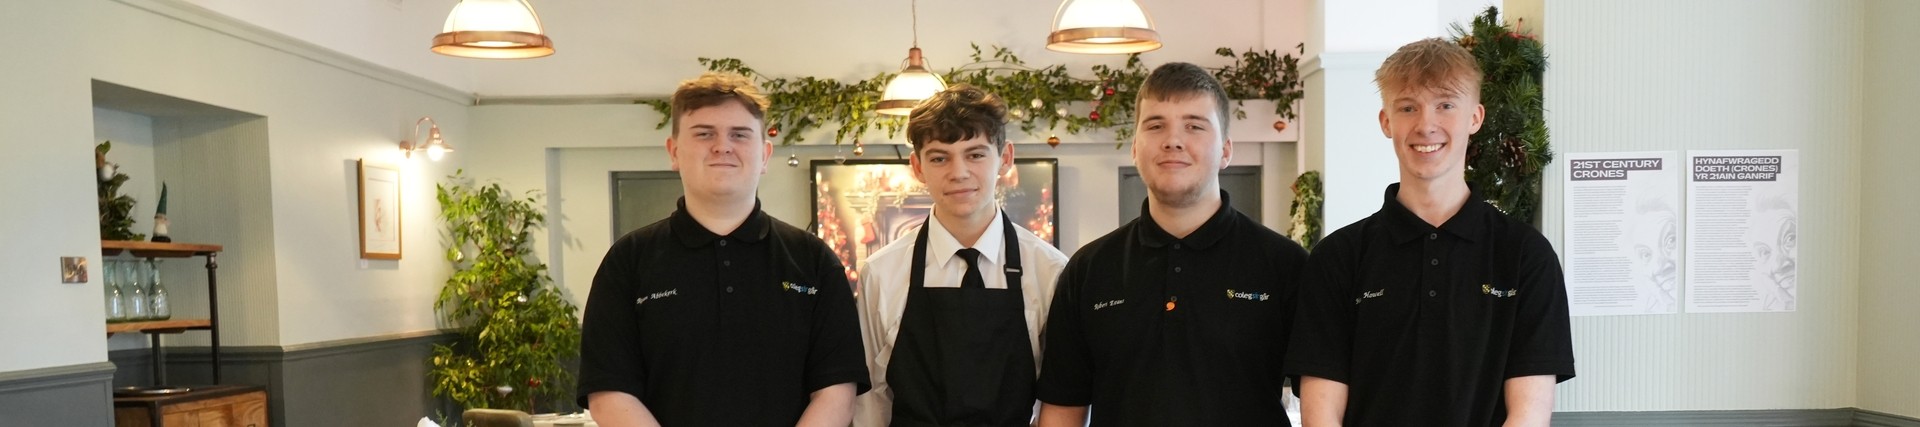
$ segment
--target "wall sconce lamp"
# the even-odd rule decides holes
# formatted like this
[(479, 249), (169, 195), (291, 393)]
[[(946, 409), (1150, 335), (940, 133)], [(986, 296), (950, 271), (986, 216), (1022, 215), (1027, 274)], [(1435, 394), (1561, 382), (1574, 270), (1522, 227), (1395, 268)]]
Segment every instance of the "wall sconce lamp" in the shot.
[[(429, 160), (438, 161), (442, 159), (446, 153), (454, 150), (444, 141), (436, 122), (430, 117), (422, 117), (412, 127), (413, 136), (412, 140), (404, 140), (400, 142), (401, 146), (406, 157), (410, 158), (412, 153), (416, 151), (425, 151)], [(419, 126), (423, 123), (429, 124), (429, 131), (426, 140), (421, 140), (419, 132)]]

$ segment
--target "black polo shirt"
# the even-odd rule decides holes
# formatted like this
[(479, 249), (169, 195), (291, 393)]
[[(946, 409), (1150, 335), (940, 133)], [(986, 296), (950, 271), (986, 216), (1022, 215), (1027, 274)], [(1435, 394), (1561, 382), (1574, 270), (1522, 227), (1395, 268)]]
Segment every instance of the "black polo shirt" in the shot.
[(1476, 189), (1458, 213), (1438, 227), (1431, 226), (1397, 201), (1398, 183), (1387, 187), (1383, 208), (1371, 216), (1332, 233), (1315, 248), (1301, 284), (1299, 312), (1287, 365), (1288, 374), (1320, 377), (1349, 384), (1346, 426), (1499, 426), (1506, 418), (1504, 383), (1508, 378), (1555, 374), (1561, 382), (1575, 375), (1563, 278), (1556, 253), (1540, 232), (1486, 204)]
[(664, 426), (791, 426), (800, 419), (813, 391), (843, 383), (856, 383), (860, 393), (869, 387), (855, 307), (841, 261), (816, 237), (764, 214), (757, 204), (751, 216), (730, 235), (718, 236), (705, 229), (687, 213), (684, 200), (670, 217), (630, 233), (613, 244), (594, 278), (584, 317), (578, 403), (584, 408), (590, 392), (621, 391), (637, 397)]
[(1281, 404), (1284, 377), (1281, 369), (1290, 330), (1297, 273), (1302, 269), (1307, 254), (1300, 246), (1231, 208), (1223, 191), (1221, 207), (1207, 222), (1184, 238), (1174, 238), (1158, 226), (1144, 207), (1139, 218), (1084, 246), (1072, 256), (1059, 281), (1048, 318), (1038, 396), (1045, 403), (1069, 406), (1091, 405), (1091, 425), (1198, 426), (1285, 425), (1289, 422)]

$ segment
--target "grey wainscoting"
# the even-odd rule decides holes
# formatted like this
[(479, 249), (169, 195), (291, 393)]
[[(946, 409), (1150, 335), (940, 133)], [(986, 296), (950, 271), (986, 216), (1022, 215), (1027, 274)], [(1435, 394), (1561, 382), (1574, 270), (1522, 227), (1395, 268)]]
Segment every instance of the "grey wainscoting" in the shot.
[(0, 423), (9, 426), (112, 426), (111, 383), (115, 366), (107, 362), (85, 364), (0, 373)]
[[(447, 342), (451, 335), (429, 332), (363, 338), (286, 346), (231, 346), (222, 348), (222, 383), (266, 386), (269, 396), (269, 414), (272, 425), (285, 427), (326, 426), (391, 426), (412, 425), (420, 418), (456, 414), (455, 408), (431, 396), (431, 387), (426, 376), (433, 344)], [(165, 347), (169, 381), (178, 384), (202, 384), (211, 382), (210, 355), (206, 347)], [(112, 377), (113, 385), (146, 384), (152, 380), (148, 349), (113, 351), (109, 357), (121, 370)]]

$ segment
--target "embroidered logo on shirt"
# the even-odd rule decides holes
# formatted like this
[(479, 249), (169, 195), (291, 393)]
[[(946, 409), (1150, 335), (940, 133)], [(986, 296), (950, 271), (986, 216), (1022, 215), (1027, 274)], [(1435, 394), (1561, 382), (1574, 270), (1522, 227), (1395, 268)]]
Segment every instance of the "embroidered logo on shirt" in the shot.
[(1508, 289), (1504, 290), (1493, 288), (1491, 284), (1483, 284), (1481, 289), (1484, 294), (1502, 298), (1517, 296), (1518, 289)]
[(1100, 302), (1093, 305), (1093, 310), (1100, 310), (1109, 307), (1120, 305), (1126, 301), (1123, 299), (1117, 299), (1104, 302)]
[(783, 281), (781, 284), (781, 289), (804, 295), (816, 295), (819, 287), (812, 287), (790, 282)]
[(1359, 304), (1366, 299), (1376, 298), (1384, 295), (1384, 288), (1378, 290), (1369, 292), (1363, 292), (1360, 297), (1355, 299), (1355, 305)]
[(1271, 295), (1270, 293), (1240, 292), (1231, 289), (1227, 289), (1226, 294), (1229, 299), (1243, 299), (1251, 301), (1267, 301)]
[(650, 300), (655, 300), (671, 296), (675, 296), (678, 295), (677, 288), (653, 293), (636, 299), (636, 305), (642, 304)]

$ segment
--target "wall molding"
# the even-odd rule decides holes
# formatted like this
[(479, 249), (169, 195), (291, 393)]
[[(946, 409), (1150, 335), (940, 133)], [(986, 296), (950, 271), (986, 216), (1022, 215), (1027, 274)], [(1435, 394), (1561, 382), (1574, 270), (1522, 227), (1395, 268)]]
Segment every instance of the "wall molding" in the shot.
[(1817, 427), (1920, 427), (1919, 419), (1854, 408), (1830, 409), (1696, 411), (1599, 412), (1555, 412), (1552, 424), (1557, 427), (1570, 426), (1578, 427), (1709, 426), (1794, 426)]
[(92, 363), (4, 372), (0, 372), (0, 419), (8, 425), (107, 425), (112, 424), (111, 383), (116, 366), (105, 361)]
[(474, 105), (475, 94), (422, 77), (352, 56), (231, 17), (183, 0), (113, 0), (119, 3), (271, 49), (382, 82), (462, 105)]
[(1852, 425), (1858, 427), (1920, 427), (1920, 419), (1862, 409), (1855, 409)]

